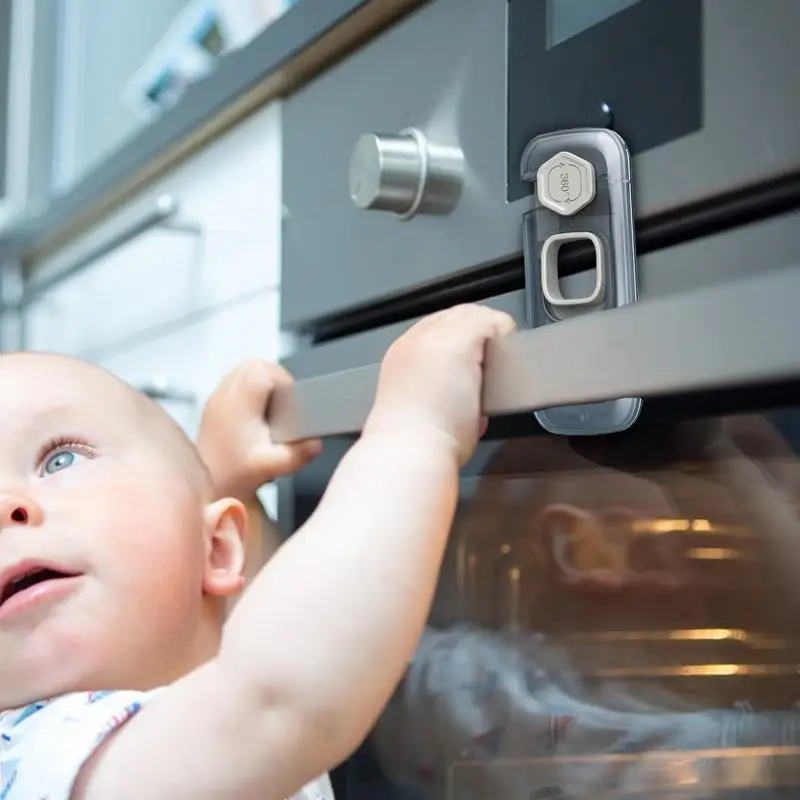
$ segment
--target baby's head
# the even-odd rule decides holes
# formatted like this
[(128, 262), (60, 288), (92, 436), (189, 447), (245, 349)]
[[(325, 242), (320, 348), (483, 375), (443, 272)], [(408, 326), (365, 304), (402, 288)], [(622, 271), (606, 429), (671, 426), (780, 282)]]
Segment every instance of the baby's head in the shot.
[[(72, 691), (114, 688), (143, 689), (169, 682), (213, 656), (217, 651), (226, 598), (242, 589), (246, 512), (235, 499), (215, 500), (211, 480), (195, 449), (165, 412), (147, 398), (101, 368), (63, 356), (17, 353), (0, 355), (0, 709)], [(25, 576), (34, 571), (32, 579), (52, 577), (23, 592)]]

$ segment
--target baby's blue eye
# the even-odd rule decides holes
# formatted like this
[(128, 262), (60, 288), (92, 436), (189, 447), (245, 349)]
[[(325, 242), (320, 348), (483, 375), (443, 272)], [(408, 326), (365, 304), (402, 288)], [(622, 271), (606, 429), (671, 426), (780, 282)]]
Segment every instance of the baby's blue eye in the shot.
[(78, 458), (82, 457), (81, 454), (70, 450), (61, 450), (51, 455), (44, 463), (43, 470), (44, 474), (52, 474), (56, 472), (61, 471), (73, 465)]

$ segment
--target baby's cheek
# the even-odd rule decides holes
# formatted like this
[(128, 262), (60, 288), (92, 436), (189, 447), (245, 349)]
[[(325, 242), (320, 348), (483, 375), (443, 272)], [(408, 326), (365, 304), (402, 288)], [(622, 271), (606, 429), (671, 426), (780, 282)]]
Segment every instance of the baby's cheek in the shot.
[(170, 540), (170, 531), (156, 531), (154, 536), (142, 537), (134, 543), (128, 541), (120, 545), (120, 553), (124, 553), (125, 559), (116, 565), (118, 586), (132, 597), (137, 596), (137, 600), (146, 606), (162, 607), (162, 613), (169, 613), (169, 607), (191, 599), (200, 599), (203, 575), (203, 550), (200, 533), (196, 543)]
[(147, 572), (156, 583), (160, 576), (171, 579), (176, 572), (197, 570), (202, 567), (204, 548), (202, 507), (199, 502), (163, 487), (146, 485), (110, 487), (104, 493), (103, 503), (108, 513), (102, 513), (105, 531), (102, 537), (106, 558), (113, 559), (130, 571)]
[(115, 483), (109, 480), (94, 507), (94, 521), (102, 526), (92, 544), (98, 576), (110, 598), (112, 605), (126, 609), (126, 614), (148, 619), (146, 624), (164, 629), (181, 621), (201, 599), (205, 549), (203, 531), (202, 506), (190, 493), (153, 479), (140, 480)]

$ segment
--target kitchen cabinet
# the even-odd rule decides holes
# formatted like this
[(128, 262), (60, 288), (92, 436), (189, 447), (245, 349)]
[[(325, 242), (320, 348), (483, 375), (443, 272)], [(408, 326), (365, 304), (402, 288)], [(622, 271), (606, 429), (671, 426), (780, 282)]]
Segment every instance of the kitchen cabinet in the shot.
[(277, 104), (264, 109), (150, 187), (76, 241), (32, 269), (28, 290), (36, 295), (27, 312), (27, 346), (38, 348), (67, 348), (76, 355), (115, 351), (142, 337), (151, 337), (161, 326), (171, 327), (265, 291), (278, 289), (280, 241), (280, 108)]
[(55, 4), (42, 0), (0, 0), (0, 237), (5, 226), (22, 212), (29, 200), (49, 193), (53, 151), (54, 76), (56, 40)]
[(189, 0), (118, 0), (98, 3), (93, 0), (55, 0), (58, 7), (59, 34), (53, 123), (59, 132), (59, 143), (55, 150), (53, 186), (61, 191), (68, 188), (108, 156), (121, 143), (149, 122), (134, 112), (124, 99), (125, 86)]
[(150, 122), (136, 114), (122, 96), (124, 87), (178, 13), (190, 0), (120, 0), (110, 3), (87, 0), (0, 0), (0, 232), (23, 214), (45, 205), (54, 197), (68, 190), (109, 157), (116, 148)]

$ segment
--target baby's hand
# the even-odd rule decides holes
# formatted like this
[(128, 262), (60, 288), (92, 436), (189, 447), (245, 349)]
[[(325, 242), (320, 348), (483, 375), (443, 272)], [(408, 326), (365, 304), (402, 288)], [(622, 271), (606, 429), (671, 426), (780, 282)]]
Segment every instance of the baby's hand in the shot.
[(470, 458), (485, 425), (480, 414), (480, 406), (485, 346), (488, 341), (505, 335), (516, 328), (513, 319), (505, 313), (477, 305), (460, 305), (424, 318), (413, 326), (390, 347), (383, 360), (375, 404), (364, 431), (394, 432), (406, 437), (417, 433), (443, 441), (454, 453), (461, 464)]
[(291, 383), (293, 378), (281, 367), (258, 360), (253, 360), (239, 366), (224, 378), (207, 402), (203, 412), (198, 439), (198, 447), (220, 493), (242, 499), (254, 494), (259, 487), (271, 480), (299, 469), (320, 452), (321, 443), (316, 440), (286, 445), (273, 443), (265, 418), (268, 401), (275, 387)]

